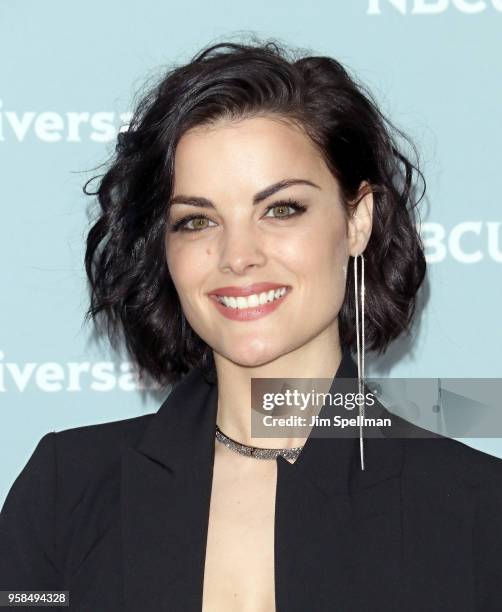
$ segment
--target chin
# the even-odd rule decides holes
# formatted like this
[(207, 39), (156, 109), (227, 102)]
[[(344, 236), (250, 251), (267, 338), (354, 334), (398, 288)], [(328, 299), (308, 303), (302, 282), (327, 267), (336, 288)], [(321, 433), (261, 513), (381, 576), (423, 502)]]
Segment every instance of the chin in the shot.
[(269, 342), (260, 342), (255, 341), (251, 342), (244, 342), (238, 343), (238, 347), (234, 344), (229, 350), (223, 352), (222, 354), (235, 363), (247, 367), (258, 367), (267, 363), (279, 357), (282, 353), (278, 347), (272, 347)]

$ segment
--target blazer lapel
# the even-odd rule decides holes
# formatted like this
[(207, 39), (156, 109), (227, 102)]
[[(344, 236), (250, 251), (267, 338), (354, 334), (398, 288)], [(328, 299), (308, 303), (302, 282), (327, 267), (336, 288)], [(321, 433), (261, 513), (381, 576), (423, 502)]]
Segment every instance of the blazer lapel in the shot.
[(202, 591), (214, 454), (214, 435), (217, 405), (217, 387), (206, 382), (195, 368), (179, 382), (146, 427), (138, 446), (127, 448), (122, 457), (121, 519), (124, 570), (125, 608), (127, 612), (168, 610), (172, 612), (200, 612), (202, 605)]

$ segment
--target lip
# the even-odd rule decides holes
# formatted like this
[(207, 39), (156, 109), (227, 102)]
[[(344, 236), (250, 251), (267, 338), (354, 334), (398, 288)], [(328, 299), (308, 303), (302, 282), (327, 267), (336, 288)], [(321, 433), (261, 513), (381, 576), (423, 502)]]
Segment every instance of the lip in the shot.
[(209, 292), (209, 296), (219, 296), (240, 297), (238, 296), (246, 297), (250, 295), (277, 289), (285, 286), (288, 289), (287, 294), (290, 288), (290, 285), (268, 282), (261, 282), (242, 287), (234, 286), (221, 287)]
[[(281, 305), (291, 292), (291, 287), (284, 285), (273, 285), (276, 287), (287, 287), (285, 294), (281, 297), (265, 304), (242, 309), (226, 307), (225, 305), (219, 302), (215, 294), (210, 295), (210, 298), (219, 312), (228, 319), (236, 321), (252, 321), (266, 316), (272, 313)], [(250, 292), (251, 293), (256, 292), (256, 289)], [(244, 294), (237, 294), (237, 297)], [(270, 289), (274, 288), (272, 285)]]

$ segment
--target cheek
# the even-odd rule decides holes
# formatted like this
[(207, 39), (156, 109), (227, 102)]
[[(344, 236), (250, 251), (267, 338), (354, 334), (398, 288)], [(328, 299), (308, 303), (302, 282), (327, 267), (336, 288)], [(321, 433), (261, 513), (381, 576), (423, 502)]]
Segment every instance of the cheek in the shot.
[(193, 252), (180, 242), (174, 239), (166, 244), (166, 259), (169, 272), (179, 294), (182, 294), (187, 285), (191, 284), (194, 274), (189, 273), (190, 269), (197, 270), (199, 269), (193, 265)]
[(180, 297), (186, 292), (201, 285), (201, 280), (204, 276), (208, 260), (204, 249), (197, 248), (195, 244), (183, 243), (182, 241), (172, 240), (166, 244), (166, 260), (169, 272)]
[(324, 286), (329, 278), (337, 284), (339, 277), (344, 278), (343, 267), (348, 256), (348, 244), (343, 219), (331, 219), (329, 223), (319, 223), (292, 237), (280, 244), (275, 251), (280, 253), (281, 260), (304, 277), (312, 280), (321, 279)]

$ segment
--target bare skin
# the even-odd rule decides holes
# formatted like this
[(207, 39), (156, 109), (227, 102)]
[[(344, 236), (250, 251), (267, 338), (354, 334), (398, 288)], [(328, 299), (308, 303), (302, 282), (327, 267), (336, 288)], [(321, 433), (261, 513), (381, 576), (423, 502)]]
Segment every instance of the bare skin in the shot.
[[(299, 128), (272, 117), (254, 117), (235, 122), (222, 121), (212, 126), (190, 130), (179, 141), (175, 158), (175, 180), (173, 196), (194, 196), (209, 199), (214, 206), (201, 208), (190, 203), (173, 203), (169, 210), (166, 238), (167, 264), (186, 317), (192, 328), (213, 350), (218, 379), (217, 423), (224, 433), (244, 444), (263, 447), (291, 447), (304, 445), (305, 438), (252, 438), (250, 422), (251, 378), (333, 378), (341, 359), (337, 314), (344, 300), (348, 257), (363, 252), (371, 233), (373, 201), (371, 192), (364, 193), (353, 215), (347, 218), (337, 182), (312, 142)], [(271, 612), (275, 611), (274, 561), (274, 521), (277, 462), (243, 457), (216, 442), (214, 471), (204, 575), (203, 612)], [(213, 289), (230, 285), (241, 287), (263, 281), (291, 287), (288, 297), (272, 314), (250, 321), (235, 321), (222, 316), (208, 295)], [(294, 184), (276, 191), (255, 206), (252, 198), (259, 192), (286, 179), (305, 179), (314, 185)], [(295, 216), (287, 206), (274, 204), (290, 197), (307, 208)], [(172, 224), (196, 214), (198, 218), (186, 223), (192, 231), (172, 231)]]
[(275, 497), (277, 474), (276, 461), (258, 460), (240, 455), (217, 443), (211, 500), (204, 583), (203, 612), (274, 612), (275, 606), (274, 563), (274, 535)]

